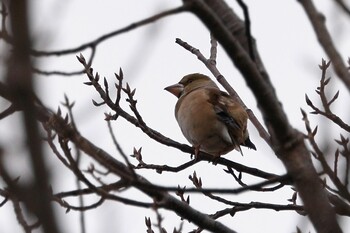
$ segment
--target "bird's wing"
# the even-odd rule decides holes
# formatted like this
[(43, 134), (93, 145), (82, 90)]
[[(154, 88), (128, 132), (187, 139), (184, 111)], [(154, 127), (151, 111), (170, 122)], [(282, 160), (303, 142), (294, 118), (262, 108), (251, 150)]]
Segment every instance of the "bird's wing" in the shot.
[(227, 93), (221, 91), (213, 93), (212, 103), (214, 107), (214, 110), (221, 121), (225, 123), (229, 129), (241, 131), (242, 132), (246, 130), (247, 124), (248, 115), (241, 105), (232, 99)]
[(244, 135), (246, 130), (247, 124), (247, 119), (248, 117), (246, 112), (240, 104), (235, 101), (226, 93), (219, 90), (211, 89), (208, 91), (210, 96), (209, 101), (213, 106), (213, 108), (219, 120), (224, 123), (227, 128), (229, 134), (231, 138), (232, 142), (237, 148), (240, 152), (241, 151), (239, 146), (245, 141)]
[[(218, 99), (220, 104), (221, 108), (223, 111), (217, 113), (223, 122), (226, 122), (226, 126), (228, 127), (231, 138), (234, 137), (238, 138), (240, 145), (247, 147), (251, 149), (256, 150), (256, 146), (252, 143), (249, 137), (247, 130), (247, 126), (248, 114), (241, 105), (234, 100), (225, 92), (221, 92), (221, 94)], [(231, 132), (240, 132), (238, 134), (234, 134)], [(240, 129), (239, 131), (236, 129)]]

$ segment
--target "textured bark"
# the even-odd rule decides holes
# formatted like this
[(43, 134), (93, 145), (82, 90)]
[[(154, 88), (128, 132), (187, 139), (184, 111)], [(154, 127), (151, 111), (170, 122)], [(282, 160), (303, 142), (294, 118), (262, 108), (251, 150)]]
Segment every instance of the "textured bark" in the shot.
[(197, 15), (219, 41), (226, 51), (239, 71), (240, 71), (254, 94), (260, 109), (263, 115), (265, 123), (271, 136), (272, 146), (276, 154), (281, 160), (285, 166), (288, 173), (292, 176), (295, 186), (303, 201), (307, 212), (317, 232), (328, 233), (342, 232), (339, 225), (336, 220), (335, 212), (330, 204), (325, 191), (322, 186), (311, 160), (310, 154), (305, 146), (302, 135), (289, 124), (287, 117), (276, 95), (274, 88), (262, 63), (255, 45), (253, 44), (257, 60), (254, 62), (247, 53), (247, 42), (245, 34), (244, 24), (222, 0), (185, 0), (184, 3), (189, 5), (190, 11)]
[[(6, 81), (8, 85), (7, 92), (12, 101), (12, 105), (23, 111), (23, 125), (25, 130), (24, 134), (27, 142), (28, 153), (30, 164), (28, 165), (33, 173), (33, 178), (31, 182), (25, 185), (17, 183), (10, 179), (6, 181), (9, 188), (18, 198), (24, 200), (26, 207), (38, 217), (43, 227), (43, 232), (55, 233), (59, 232), (51, 204), (51, 195), (49, 187), (49, 173), (46, 167), (42, 146), (42, 142), (36, 117), (37, 113), (37, 109), (34, 103), (34, 88), (31, 62), (29, 52), (31, 45), (30, 35), (28, 22), (29, 18), (27, 14), (27, 1), (23, 0), (11, 0), (9, 4), (10, 25), (13, 36), (13, 51), (9, 57)], [(30, 229), (25, 229), (28, 233)], [(27, 226), (23, 225), (24, 229)]]

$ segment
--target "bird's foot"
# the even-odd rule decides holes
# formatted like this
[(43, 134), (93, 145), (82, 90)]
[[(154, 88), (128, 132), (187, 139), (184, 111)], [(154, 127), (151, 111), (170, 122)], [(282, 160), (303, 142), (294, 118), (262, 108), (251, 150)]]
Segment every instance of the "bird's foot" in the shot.
[(218, 164), (220, 157), (220, 155), (216, 155), (218, 156), (214, 156), (212, 160), (211, 159), (212, 164), (216, 166)]
[[(196, 161), (200, 160), (200, 146), (193, 146), (194, 150), (194, 159)], [(191, 154), (191, 160), (193, 155), (193, 154)]]

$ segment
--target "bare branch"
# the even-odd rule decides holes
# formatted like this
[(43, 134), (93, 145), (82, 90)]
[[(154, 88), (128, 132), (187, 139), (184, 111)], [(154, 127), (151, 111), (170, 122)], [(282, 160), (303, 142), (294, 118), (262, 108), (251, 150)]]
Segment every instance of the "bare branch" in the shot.
[[(167, 10), (136, 22), (132, 23), (127, 26), (105, 34), (91, 41), (72, 48), (52, 51), (43, 51), (32, 49), (30, 50), (30, 54), (35, 57), (48, 56), (59, 56), (71, 54), (76, 54), (83, 51), (87, 49), (91, 49), (91, 54), (87, 63), (91, 65), (96, 52), (97, 47), (103, 42), (116, 36), (130, 31), (136, 29), (140, 27), (154, 22), (165, 17), (175, 14), (183, 12), (186, 10), (186, 6), (180, 6), (175, 8)], [(64, 71), (46, 71), (38, 69), (33, 67), (33, 72), (43, 75), (47, 76), (52, 75), (57, 75), (69, 77), (71, 76), (83, 74), (85, 70), (72, 71), (68, 72)]]
[[(74, 129), (77, 130), (77, 128), (74, 117), (73, 112), (73, 107), (75, 103), (70, 103), (70, 102), (67, 96), (65, 94), (65, 101), (63, 104), (68, 110), (69, 117), (71, 120), (71, 124)], [(79, 204), (81, 208), (89, 209), (91, 208), (95, 208), (101, 204), (103, 203), (103, 198), (100, 199), (100, 203), (97, 203), (88, 207), (85, 206), (83, 196), (79, 196), (78, 198), (79, 200)], [(86, 232), (86, 228), (85, 215), (84, 211), (81, 211), (80, 214), (80, 220), (81, 232), (84, 233)], [(80, 163), (81, 158), (81, 154), (79, 149), (75, 146), (76, 156), (76, 166), (78, 167)], [(76, 182), (77, 189), (82, 189), (81, 184), (78, 178), (77, 177)], [(71, 167), (74, 171), (74, 166), (72, 166)]]
[[(270, 137), (268, 133), (261, 124), (258, 120), (254, 114), (244, 103), (237, 93), (230, 85), (224, 77), (217, 68), (216, 65), (216, 61), (213, 61), (214, 56), (212, 56), (208, 59), (206, 59), (202, 53), (201, 54), (200, 50), (192, 46), (178, 38), (177, 37), (176, 42), (176, 43), (197, 56), (198, 59), (203, 62), (206, 66), (212, 73), (218, 81), (234, 99), (238, 101), (244, 108), (247, 112), (250, 120), (254, 125), (258, 131), (261, 137), (271, 146)], [(213, 42), (213, 36), (211, 40), (212, 47), (211, 52), (213, 52), (217, 50), (212, 48), (217, 45)]]
[(2, 112), (0, 114), (0, 120), (6, 118), (6, 117), (11, 115), (18, 110), (16, 108), (12, 103), (9, 107)]
[(112, 127), (111, 124), (111, 123), (108, 119), (107, 122), (108, 127), (113, 143), (115, 146), (118, 152), (121, 154), (127, 165), (130, 169), (131, 172), (135, 172), (132, 165), (129, 160), (128, 157), (122, 149), (120, 145), (117, 140)]
[(345, 2), (343, 1), (345, 0), (335, 0), (336, 4), (338, 4), (341, 9), (349, 16), (350, 16), (350, 11), (349, 6), (347, 6)]
[(350, 132), (350, 126), (346, 123), (339, 117), (331, 111), (330, 106), (338, 97), (339, 95), (339, 91), (333, 96), (331, 100), (328, 100), (325, 90), (331, 79), (331, 78), (326, 79), (326, 72), (329, 67), (330, 63), (330, 62), (327, 63), (326, 61), (322, 59), (322, 63), (319, 66), (322, 71), (322, 73), (319, 87), (317, 87), (316, 92), (320, 97), (324, 110), (320, 110), (319, 108), (314, 105), (307, 95), (305, 95), (306, 102), (314, 111), (311, 113), (315, 114), (319, 114), (326, 117), (327, 118), (332, 121), (340, 127), (345, 130), (349, 132)]
[(261, 209), (261, 208), (268, 209), (272, 209), (276, 211), (285, 210), (292, 210), (303, 211), (303, 207), (292, 204), (294, 205), (289, 204), (285, 205), (282, 205), (267, 203), (256, 202), (244, 203), (230, 201), (219, 196), (214, 195), (209, 191), (205, 191), (202, 187), (202, 183), (201, 178), (197, 177), (195, 172), (192, 177), (190, 175), (190, 179), (198, 190), (201, 190), (204, 195), (212, 199), (225, 204), (228, 205), (234, 206), (233, 211), (232, 209), (231, 215), (233, 215), (233, 212), (238, 212), (237, 208), (241, 210), (238, 211), (248, 210), (252, 208), (256, 208)]
[(21, 226), (22, 226), (24, 231), (27, 233), (31, 233), (32, 231), (33, 230), (40, 227), (41, 224), (40, 221), (36, 221), (36, 222), (30, 225), (29, 225), (25, 219), (22, 209), (21, 205), (20, 207), (20, 203), (14, 196), (12, 199), (12, 202), (14, 206), (14, 211), (16, 215), (17, 219), (17, 220)]
[(339, 53), (336, 49), (333, 42), (325, 23), (325, 16), (318, 12), (312, 1), (313, 0), (297, 0), (303, 7), (313, 27), (316, 34), (318, 40), (324, 50), (332, 62), (336, 73), (341, 80), (347, 88), (350, 92), (350, 74), (344, 62)]
[[(169, 146), (176, 148), (184, 152), (194, 154), (194, 148), (177, 142), (167, 137), (147, 126), (147, 125), (143, 120), (141, 116), (136, 107), (137, 102), (134, 98), (135, 90), (131, 90), (130, 86), (128, 84), (124, 89), (121, 85), (116, 85), (118, 89), (117, 90), (117, 94), (120, 87), (128, 96), (127, 100), (130, 104), (130, 107), (136, 117), (136, 118), (132, 116), (125, 111), (117, 104), (112, 101), (98, 82), (100, 76), (96, 73), (94, 77), (93, 70), (86, 62), (84, 57), (81, 54), (77, 59), (81, 62), (85, 69), (87, 75), (90, 81), (84, 84), (95, 86), (94, 87), (99, 94), (104, 104), (108, 105), (111, 110), (115, 111), (116, 115), (122, 117), (128, 121), (135, 126), (139, 128), (151, 138), (160, 143)], [(258, 169), (248, 167), (220, 157), (216, 161), (217, 164), (222, 164), (233, 168), (239, 171), (246, 172), (253, 175), (264, 178), (269, 178), (274, 177), (277, 175), (265, 172)], [(206, 161), (212, 161), (212, 156), (204, 152), (200, 152), (201, 158)], [(122, 78), (119, 78), (119, 82), (121, 82)], [(118, 102), (119, 104), (120, 96), (118, 101), (118, 94), (117, 97)]]
[(161, 173), (165, 171), (168, 172), (178, 172), (183, 170), (201, 161), (199, 160), (192, 160), (188, 162), (187, 162), (176, 167), (174, 167), (166, 165), (159, 165), (142, 163), (138, 164), (139, 165), (134, 168), (136, 169), (151, 169), (156, 170), (157, 173)]
[(47, 51), (31, 50), (31, 55), (36, 56), (60, 56), (70, 54), (76, 54), (88, 48), (95, 48), (101, 43), (117, 35), (128, 32), (137, 28), (154, 22), (164, 17), (179, 13), (180, 13), (186, 10), (186, 6), (180, 6), (175, 8), (161, 12), (149, 17), (133, 23), (127, 26), (108, 33), (101, 36), (89, 42), (83, 44), (77, 47), (67, 49), (52, 51)]
[[(303, 201), (305, 209), (317, 232), (342, 232), (336, 218), (335, 213), (330, 204), (324, 189), (319, 181), (318, 175), (313, 165), (308, 151), (303, 141), (302, 134), (291, 126), (284, 111), (276, 95), (275, 90), (261, 61), (256, 51), (257, 62), (253, 62), (248, 54), (246, 45), (246, 37), (242, 38), (242, 30), (238, 32), (237, 27), (229, 27), (237, 24), (240, 29), (244, 28), (240, 19), (233, 12), (225, 2), (221, 0), (184, 0), (185, 4), (189, 4), (189, 10), (195, 14), (210, 30), (223, 47), (235, 65), (242, 74), (255, 96), (258, 106), (261, 110), (265, 123), (271, 136), (272, 148), (281, 160), (292, 178), (299, 194)], [(346, 68), (347, 77), (349, 75)], [(316, 211), (320, 209), (324, 211)], [(225, 15), (224, 20), (222, 15)]]
[(237, 0), (237, 1), (241, 8), (242, 8), (245, 20), (245, 29), (248, 45), (248, 49), (250, 57), (253, 61), (255, 61), (255, 57), (253, 45), (253, 41), (252, 43), (253, 38), (252, 38), (250, 26), (251, 24), (248, 7), (247, 6), (244, 2), (243, 0)]
[(311, 130), (310, 123), (306, 114), (305, 111), (301, 110), (305, 124), (308, 133), (307, 137), (312, 146), (312, 147), (314, 151), (317, 156), (318, 161), (320, 161), (324, 170), (329, 177), (339, 190), (342, 197), (350, 201), (350, 194), (347, 189), (346, 186), (343, 185), (339, 179), (334, 173), (328, 164), (326, 160), (325, 156), (317, 144), (314, 137), (316, 133)]
[(30, 30), (28, 24), (29, 21), (27, 1), (13, 0), (9, 5), (10, 27), (13, 37), (13, 52), (9, 55), (6, 79), (13, 103), (15, 105), (23, 111), (23, 116), (24, 133), (27, 143), (30, 165), (33, 175), (33, 179), (28, 188), (13, 182), (8, 183), (10, 189), (16, 197), (23, 200), (27, 208), (38, 217), (40, 224), (42, 224), (44, 232), (58, 233), (59, 229), (50, 202), (49, 184), (50, 176), (46, 165), (42, 148), (42, 141), (40, 137), (38, 125), (36, 118), (37, 112), (35, 94), (34, 96), (33, 79), (31, 69), (31, 62), (29, 53), (31, 45)]

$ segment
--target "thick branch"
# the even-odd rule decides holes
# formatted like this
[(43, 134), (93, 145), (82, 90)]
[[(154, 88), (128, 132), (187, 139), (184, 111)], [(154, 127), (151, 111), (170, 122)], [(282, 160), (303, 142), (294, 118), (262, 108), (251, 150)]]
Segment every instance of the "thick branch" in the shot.
[[(130, 168), (123, 164), (101, 149), (97, 147), (81, 135), (62, 118), (42, 106), (37, 106), (37, 119), (52, 129), (61, 137), (71, 141), (81, 150), (98, 162), (112, 173), (113, 173), (120, 177), (131, 186), (133, 186), (146, 194), (159, 203), (159, 206), (170, 210), (176, 213), (180, 216), (194, 223), (203, 228), (213, 232), (233, 233), (235, 232), (222, 224), (214, 220), (209, 216), (198, 211), (189, 206), (188, 204), (178, 200), (163, 190), (160, 190), (142, 177), (131, 173)], [(11, 100), (11, 96), (9, 96), (6, 90), (6, 86), (0, 83), (0, 90), (3, 90), (2, 96), (6, 96), (8, 100)]]
[(10, 189), (18, 198), (23, 199), (26, 206), (31, 211), (36, 214), (43, 227), (43, 232), (48, 232), (55, 233), (59, 232), (55, 217), (50, 202), (49, 185), (49, 173), (46, 167), (41, 142), (38, 125), (36, 118), (37, 110), (35, 107), (34, 88), (29, 53), (31, 42), (28, 21), (28, 8), (27, 1), (21, 0), (14, 0), (9, 2), (10, 22), (11, 30), (13, 34), (13, 51), (8, 60), (8, 66), (6, 80), (8, 84), (8, 91), (11, 95), (13, 102), (13, 106), (23, 109), (23, 121), (25, 136), (27, 143), (30, 164), (33, 175), (33, 179), (25, 185), (20, 185), (13, 182), (8, 183)]
[[(256, 97), (259, 107), (263, 113), (263, 117), (271, 135), (272, 139), (277, 139), (282, 144), (290, 140), (290, 137), (293, 137), (295, 132), (290, 126), (286, 116), (276, 96), (275, 91), (268, 78), (266, 72), (262, 72), (259, 70), (265, 70), (261, 64), (258, 68), (256, 63), (252, 61), (246, 49), (248, 49), (248, 45), (238, 40), (238, 37), (232, 35), (225, 25), (221, 21), (220, 16), (225, 14), (225, 23), (230, 24), (226, 22), (230, 19), (232, 11), (230, 9), (223, 1), (205, 1), (209, 3), (207, 4), (197, 0), (187, 0), (184, 2), (191, 5), (190, 10), (200, 18), (206, 26), (207, 26), (222, 45), (232, 60), (244, 77), (246, 77), (246, 81)], [(240, 21), (241, 25), (241, 30), (238, 32), (244, 31), (244, 24)], [(217, 7), (219, 12), (213, 12)], [(239, 20), (235, 16), (233, 20)], [(245, 33), (243, 33), (243, 37), (245, 38)]]
[(235, 65), (243, 75), (248, 85), (253, 92), (260, 108), (271, 136), (273, 148), (276, 153), (284, 164), (288, 172), (292, 177), (296, 187), (305, 205), (305, 209), (318, 232), (327, 233), (342, 232), (336, 220), (334, 211), (331, 206), (313, 165), (308, 151), (304, 143), (301, 133), (292, 128), (288, 121), (266, 72), (262, 66), (252, 61), (245, 46), (246, 40), (241, 40), (235, 33), (230, 30), (229, 25), (242, 24), (227, 5), (223, 1), (217, 0), (207, 0), (203, 1), (195, 0), (184, 0), (185, 4), (190, 4), (190, 10), (201, 19), (222, 45), (232, 60)]
[(92, 143), (83, 137), (71, 127), (61, 118), (56, 115), (51, 114), (42, 117), (49, 117), (47, 120), (52, 128), (56, 131), (58, 135), (71, 141), (81, 150), (98, 162), (111, 172), (119, 176), (123, 179), (132, 184), (143, 192), (159, 202), (162, 207), (172, 210), (182, 217), (187, 219), (202, 227), (215, 232), (235, 232), (220, 223), (215, 221), (206, 215), (197, 211), (186, 204), (176, 199), (167, 193), (168, 192), (161, 191), (153, 187), (149, 188), (149, 186), (152, 186), (146, 179), (140, 176), (136, 176), (130, 172), (130, 169), (125, 165), (114, 158), (106, 152), (92, 144)]

